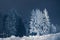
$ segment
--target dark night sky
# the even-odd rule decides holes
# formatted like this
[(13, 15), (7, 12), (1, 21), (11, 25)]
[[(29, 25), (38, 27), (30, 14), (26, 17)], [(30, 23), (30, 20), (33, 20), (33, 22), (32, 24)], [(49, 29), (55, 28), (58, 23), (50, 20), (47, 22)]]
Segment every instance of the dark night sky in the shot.
[(27, 19), (29, 19), (30, 13), (32, 10), (33, 9), (39, 8), (40, 10), (44, 10), (45, 7), (48, 11), (50, 18), (51, 22), (55, 24), (60, 25), (60, 1), (58, 0), (0, 0), (0, 11), (4, 13), (5, 13), (9, 10), (13, 8), (15, 8), (22, 16), (22, 18), (26, 20)]

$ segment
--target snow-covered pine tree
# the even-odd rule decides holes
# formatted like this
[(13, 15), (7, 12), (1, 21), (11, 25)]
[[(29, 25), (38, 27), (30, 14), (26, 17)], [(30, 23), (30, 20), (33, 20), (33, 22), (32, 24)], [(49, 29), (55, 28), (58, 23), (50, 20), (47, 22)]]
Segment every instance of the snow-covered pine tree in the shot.
[(47, 10), (45, 8), (43, 12), (38, 9), (35, 10), (33, 10), (31, 14), (33, 15), (31, 15), (30, 28), (30, 34), (35, 33), (38, 35), (42, 35), (49, 34), (51, 29), (50, 29), (51, 27), (53, 31), (55, 29), (54, 25), (52, 28), (51, 26), (48, 14)]
[(35, 19), (36, 15), (34, 9), (32, 12), (30, 24), (30, 30), (29, 30), (31, 35), (34, 34), (38, 33), (37, 32), (36, 28), (35, 27), (36, 22), (35, 24), (36, 20)]
[(50, 30), (51, 33), (56, 33), (56, 26), (53, 24), (51, 24), (51, 30), (50, 28), (51, 32)]
[(43, 30), (41, 29), (43, 29), (42, 24), (44, 22), (43, 19), (43, 13), (38, 9), (34, 10), (33, 9), (32, 14), (30, 24), (30, 34), (33, 33), (37, 33), (35, 34), (39, 35), (43, 34)]
[(9, 12), (5, 22), (6, 32), (7, 32), (7, 36), (11, 35), (15, 35), (16, 33), (16, 27), (15, 29), (16, 25), (16, 15), (14, 10), (13, 10)]
[[(45, 22), (48, 28), (48, 33), (52, 32), (50, 33), (56, 33), (56, 26), (53, 24), (51, 24), (48, 14), (48, 12), (46, 8), (44, 11), (43, 10), (46, 20), (45, 18)], [(50, 32), (50, 30), (51, 30), (51, 31)]]
[(43, 24), (45, 24), (41, 26), (43, 26), (43, 34), (49, 34), (50, 32), (50, 22), (47, 9), (44, 9), (43, 12), (44, 16), (43, 20), (44, 20)]

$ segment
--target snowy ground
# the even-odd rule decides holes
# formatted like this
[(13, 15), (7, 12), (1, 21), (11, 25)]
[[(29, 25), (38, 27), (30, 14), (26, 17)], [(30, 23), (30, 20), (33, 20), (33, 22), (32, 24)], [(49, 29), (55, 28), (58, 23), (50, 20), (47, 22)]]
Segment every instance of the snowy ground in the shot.
[(21, 38), (19, 37), (12, 36), (8, 38), (0, 38), (0, 40), (60, 40), (60, 33), (55, 33), (57, 34), (51, 34), (40, 36), (31, 36), (27, 37), (25, 36)]

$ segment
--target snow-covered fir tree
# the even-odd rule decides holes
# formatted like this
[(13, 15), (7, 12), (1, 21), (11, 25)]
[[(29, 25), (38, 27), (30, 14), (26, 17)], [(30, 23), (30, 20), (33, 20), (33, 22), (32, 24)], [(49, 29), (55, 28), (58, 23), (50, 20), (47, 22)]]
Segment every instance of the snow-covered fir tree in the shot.
[[(43, 10), (43, 12), (38, 9), (35, 10), (33, 10), (31, 14), (33, 15), (31, 15), (30, 28), (30, 34), (36, 33), (36, 35), (42, 35), (49, 34), (51, 29), (50, 30), (51, 26), (49, 18), (48, 13), (46, 9)], [(52, 30), (56, 30), (56, 28), (57, 27), (53, 26), (55, 28), (52, 28)]]

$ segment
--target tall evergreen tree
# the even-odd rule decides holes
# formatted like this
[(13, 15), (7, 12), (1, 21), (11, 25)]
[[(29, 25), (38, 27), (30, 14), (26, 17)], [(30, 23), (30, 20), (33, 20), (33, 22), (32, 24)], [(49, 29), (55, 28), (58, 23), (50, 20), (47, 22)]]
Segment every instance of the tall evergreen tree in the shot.
[[(51, 24), (49, 19), (48, 13), (46, 9), (45, 8), (43, 12), (38, 9), (32, 11), (32, 15), (31, 15), (31, 21), (30, 21), (30, 34), (36, 33), (37, 35), (44, 35), (44, 34), (49, 34), (50, 33)], [(52, 27), (52, 30), (54, 30), (55, 26)], [(54, 27), (54, 28), (53, 28)], [(56, 29), (55, 29), (56, 30)]]

